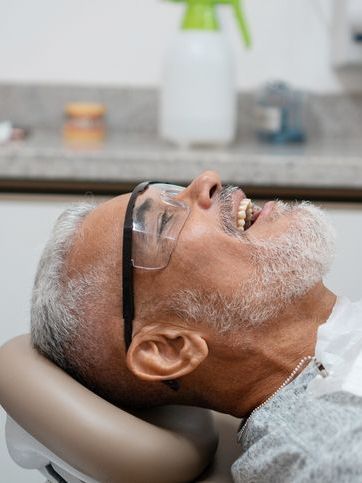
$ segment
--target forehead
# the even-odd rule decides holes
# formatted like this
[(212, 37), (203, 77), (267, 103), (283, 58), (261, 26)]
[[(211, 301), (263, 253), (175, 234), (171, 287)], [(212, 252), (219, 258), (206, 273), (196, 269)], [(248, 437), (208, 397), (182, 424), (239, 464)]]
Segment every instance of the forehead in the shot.
[(117, 226), (120, 230), (123, 226), (126, 209), (131, 194), (125, 194), (113, 198), (102, 203), (95, 208), (84, 220), (83, 227), (86, 232), (92, 233), (98, 237), (102, 238), (102, 235), (106, 236), (109, 231), (114, 231)]
[(105, 251), (111, 253), (115, 251), (120, 252), (122, 245), (122, 233), (126, 208), (130, 195), (127, 194), (118, 196), (100, 204), (93, 211), (87, 215), (79, 229), (72, 249), (68, 259), (70, 267), (74, 270), (84, 270), (87, 266), (92, 267), (98, 260), (100, 261)]

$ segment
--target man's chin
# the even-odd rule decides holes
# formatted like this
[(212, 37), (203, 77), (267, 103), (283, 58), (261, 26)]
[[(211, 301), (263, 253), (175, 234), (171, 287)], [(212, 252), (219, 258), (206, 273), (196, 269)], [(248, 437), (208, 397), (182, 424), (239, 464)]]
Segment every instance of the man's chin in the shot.
[(274, 238), (253, 241), (249, 239), (249, 250), (253, 271), (240, 289), (244, 299), (249, 302), (243, 304), (243, 316), (254, 324), (259, 324), (270, 318), (276, 317), (278, 313), (294, 300), (306, 294), (312, 287), (321, 282), (323, 277), (329, 270), (334, 257), (335, 237), (335, 231), (322, 210), (306, 202), (288, 204), (277, 201), (270, 215), (275, 221), (286, 215), (289, 218), (287, 228), (284, 232)]

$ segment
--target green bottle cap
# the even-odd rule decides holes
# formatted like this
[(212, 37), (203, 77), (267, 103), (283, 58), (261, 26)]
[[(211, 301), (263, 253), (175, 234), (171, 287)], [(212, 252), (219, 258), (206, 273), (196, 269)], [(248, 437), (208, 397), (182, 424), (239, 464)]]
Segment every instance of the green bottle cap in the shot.
[(186, 12), (182, 24), (182, 29), (187, 30), (199, 30), (216, 31), (220, 30), (220, 25), (217, 16), (215, 6), (219, 4), (227, 4), (232, 6), (238, 24), (246, 46), (247, 47), (251, 47), (251, 37), (247, 21), (246, 20), (242, 2), (244, 0), (169, 0), (171, 1), (179, 3), (183, 2), (187, 4)]

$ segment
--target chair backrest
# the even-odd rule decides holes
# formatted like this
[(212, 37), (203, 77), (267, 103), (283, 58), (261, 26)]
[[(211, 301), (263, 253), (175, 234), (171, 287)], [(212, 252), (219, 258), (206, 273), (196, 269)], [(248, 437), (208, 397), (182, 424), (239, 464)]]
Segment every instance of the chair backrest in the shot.
[(23, 429), (9, 416), (7, 416), (5, 430), (7, 447), (10, 455), (14, 462), (24, 469), (35, 469), (41, 472), (48, 480), (56, 475), (58, 482), (62, 477), (66, 482), (79, 483), (99, 483), (95, 480), (80, 472), (62, 460)]
[[(7, 424), (7, 440), (10, 454), (17, 463), (24, 467), (39, 469), (43, 473), (54, 470), (67, 481), (104, 482), (110, 483), (127, 482), (168, 483), (193, 480), (211, 461), (217, 445), (217, 435), (210, 412), (199, 408), (169, 406), (150, 410), (142, 414), (142, 419), (115, 407), (85, 388), (56, 366), (40, 355), (31, 347), (29, 335), (23, 335), (12, 340), (0, 348), (0, 402), (9, 416)], [(67, 475), (72, 475), (73, 480), (65, 479)]]

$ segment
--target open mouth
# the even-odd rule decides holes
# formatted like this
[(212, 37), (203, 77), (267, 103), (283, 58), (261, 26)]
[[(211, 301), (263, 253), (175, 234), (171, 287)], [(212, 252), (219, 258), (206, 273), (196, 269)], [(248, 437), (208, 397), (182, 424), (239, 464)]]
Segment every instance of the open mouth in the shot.
[(236, 223), (237, 229), (241, 232), (248, 230), (255, 222), (259, 216), (262, 210), (259, 206), (255, 204), (248, 198), (243, 198), (240, 202), (237, 211), (237, 216)]

